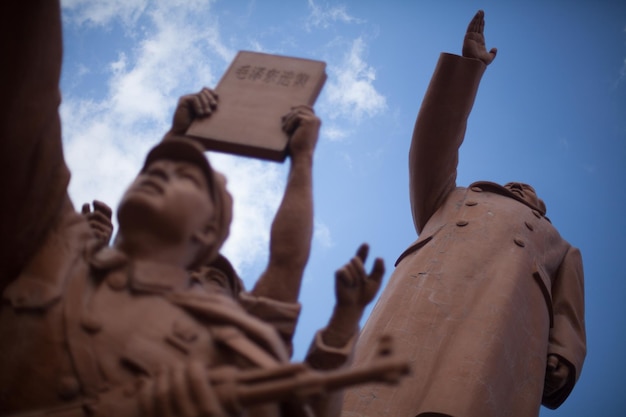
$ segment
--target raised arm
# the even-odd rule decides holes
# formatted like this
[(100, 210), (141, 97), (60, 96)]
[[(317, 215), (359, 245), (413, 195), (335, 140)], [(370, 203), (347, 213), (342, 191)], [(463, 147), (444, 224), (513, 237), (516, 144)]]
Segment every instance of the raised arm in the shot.
[[(329, 370), (349, 367), (352, 361), (353, 353), (359, 330), (359, 322), (362, 317), (365, 307), (372, 301), (380, 287), (384, 273), (384, 261), (380, 258), (376, 258), (370, 273), (365, 270), (364, 264), (368, 256), (369, 248), (367, 244), (362, 244), (353, 258), (335, 273), (335, 285), (336, 303), (332, 314), (326, 327), (317, 333), (310, 347), (305, 360), (312, 368), (319, 370)], [(327, 396), (322, 396), (312, 403), (317, 415), (329, 417), (340, 415), (343, 393), (339, 391)]]
[(69, 176), (63, 157), (58, 109), (60, 102), (59, 84), (62, 56), (61, 19), (59, 2), (54, 0), (35, 0), (26, 2), (17, 0), (4, 2), (0, 20), (0, 40), (3, 62), (0, 77), (0, 187), (3, 195), (0, 211), (0, 250), (3, 254), (0, 263), (0, 291), (19, 271), (38, 246), (60, 215), (64, 202), (68, 202), (66, 192)]
[(291, 164), (284, 196), (272, 225), (270, 240), (270, 257), (268, 266), (259, 279), (252, 291), (253, 295), (290, 303), (297, 302), (303, 273), (310, 254), (313, 225), (312, 167), (314, 150), (316, 145), (321, 122), (310, 106), (297, 106), (283, 118), (283, 130), (290, 135), (289, 149)]
[(486, 66), (493, 61), (497, 52), (495, 48), (487, 52), (483, 33), (484, 27), (484, 13), (479, 10), (468, 26), (463, 45), (463, 58), (449, 54), (442, 54), (423, 100), (416, 122), (409, 154), (410, 196), (412, 210), (416, 231), (420, 234), (429, 219), (444, 201), (447, 196), (456, 186), (456, 173), (458, 161), (458, 150), (463, 141), (468, 118), (471, 111), (481, 78)]
[(370, 274), (366, 272), (364, 265), (370, 248), (367, 244), (362, 244), (359, 248), (356, 255), (345, 265), (336, 272), (335, 281), (336, 304), (327, 326), (321, 333), (322, 340), (326, 345), (339, 348), (346, 346), (358, 333), (358, 327), (364, 311), (367, 306), (373, 299), (379, 290), (385, 270), (384, 263), (381, 258), (376, 258)]

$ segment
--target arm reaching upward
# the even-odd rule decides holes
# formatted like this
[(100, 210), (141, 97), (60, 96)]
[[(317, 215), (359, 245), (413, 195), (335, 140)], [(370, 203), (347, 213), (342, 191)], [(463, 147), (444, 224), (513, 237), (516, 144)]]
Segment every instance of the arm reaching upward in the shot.
[(385, 270), (383, 260), (377, 257), (369, 275), (365, 269), (364, 264), (368, 256), (369, 248), (368, 244), (362, 244), (359, 248), (356, 255), (345, 265), (336, 272), (335, 280), (336, 304), (331, 317), (327, 326), (322, 332), (322, 339), (327, 345), (335, 347), (344, 347), (358, 332), (358, 325), (366, 307), (374, 298), (380, 287)]
[(468, 118), (471, 111), (481, 78), (487, 64), (494, 60), (496, 49), (486, 52), (483, 32), (484, 26), (484, 13), (479, 10), (470, 23), (464, 40), (463, 53), (464, 57), (448, 54), (442, 54), (423, 100), (416, 122), (409, 154), (410, 198), (416, 232), (421, 233), (429, 219), (443, 203), (448, 195), (456, 186), (456, 179), (459, 148), (463, 142)]
[(292, 111), (283, 117), (283, 130), (290, 135), (289, 149), (291, 164), (284, 196), (272, 225), (270, 241), (270, 257), (268, 266), (257, 282), (252, 292), (255, 296), (262, 296), (285, 302), (297, 302), (303, 273), (309, 257), (313, 228), (312, 166), (314, 152), (321, 122), (310, 106), (295, 106)]
[(0, 216), (0, 250), (4, 255), (0, 261), (0, 293), (9, 278), (16, 276), (65, 209), (70, 209), (66, 191), (69, 180), (69, 173), (63, 157), (58, 109), (60, 102), (59, 84), (62, 56), (61, 19), (59, 2), (52, 0), (35, 0), (31, 2), (11, 1), (5, 2), (0, 18), (0, 46), (3, 56), (3, 64), (0, 73), (0, 175), (0, 188), (3, 194)]

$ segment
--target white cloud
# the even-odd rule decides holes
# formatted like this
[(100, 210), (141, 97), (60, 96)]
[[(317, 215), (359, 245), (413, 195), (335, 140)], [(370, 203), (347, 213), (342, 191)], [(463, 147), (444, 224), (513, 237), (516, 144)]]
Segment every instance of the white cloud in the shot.
[(332, 22), (351, 23), (363, 23), (364, 21), (348, 14), (344, 5), (329, 6), (325, 7), (320, 6), (313, 0), (308, 0), (308, 5), (311, 13), (307, 19), (306, 27), (308, 31), (313, 27), (318, 27), (327, 28)]
[(376, 78), (376, 70), (365, 62), (364, 57), (366, 50), (365, 42), (360, 37), (354, 40), (350, 49), (343, 59), (341, 66), (328, 68), (333, 76), (329, 77), (328, 94), (328, 99), (331, 105), (336, 106), (335, 115), (342, 115), (358, 121), (363, 115), (374, 116), (386, 109), (386, 98), (376, 90), (373, 84)]
[(334, 142), (339, 142), (349, 137), (351, 133), (350, 131), (339, 126), (335, 124), (329, 125), (331, 126), (326, 126), (322, 125), (321, 135), (322, 137)]
[(335, 244), (332, 238), (330, 229), (326, 224), (316, 221), (314, 227), (314, 238), (316, 242), (317, 242), (325, 248), (332, 248)]
[(96, 1), (90, 0), (62, 0), (62, 5), (64, 12), (64, 19), (69, 22), (81, 25), (86, 24), (98, 26), (103, 26), (108, 24), (112, 19), (119, 19), (127, 25), (134, 24), (144, 11), (148, 4), (148, 0), (100, 0)]
[(258, 267), (259, 262), (264, 269), (268, 260), (269, 246), (269, 236), (271, 224), (284, 190), (286, 165), (220, 154), (212, 154), (210, 159), (213, 165), (220, 171), (226, 174), (228, 181), (228, 188), (233, 196), (234, 201), (233, 216), (234, 220), (231, 226), (230, 234), (223, 251), (246, 281), (246, 287), (249, 288), (256, 280), (260, 271)]
[[(81, 11), (79, 25), (87, 21), (104, 23), (113, 18), (146, 20), (140, 30), (128, 34), (133, 38), (132, 46), (120, 52), (116, 59), (108, 64), (108, 78), (104, 99), (98, 100), (76, 93), (65, 97), (61, 109), (66, 159), (73, 175), (70, 187), (70, 194), (77, 207), (93, 199), (100, 199), (115, 208), (123, 192), (139, 170), (149, 147), (159, 141), (169, 125), (172, 111), (179, 95), (198, 90), (204, 85), (214, 84), (216, 68), (221, 71), (234, 55), (233, 51), (222, 42), (217, 21), (210, 13), (209, 2), (186, 2), (181, 0), (149, 3), (133, 2), (134, 7), (113, 13), (116, 2), (105, 2), (98, 8), (86, 2), (68, 1), (63, 4), (74, 12)], [(216, 154), (211, 156), (212, 163), (229, 178), (229, 189), (235, 201), (233, 225), (224, 252), (243, 275), (255, 264), (266, 264), (268, 236), (272, 219), (283, 192), (285, 166)], [(66, 66), (68, 72), (82, 67), (78, 64)]]

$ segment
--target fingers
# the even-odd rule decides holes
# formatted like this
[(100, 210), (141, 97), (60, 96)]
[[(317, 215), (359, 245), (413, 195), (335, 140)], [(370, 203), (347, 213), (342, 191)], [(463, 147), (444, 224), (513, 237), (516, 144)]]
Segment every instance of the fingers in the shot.
[(367, 258), (369, 247), (367, 244), (362, 244), (357, 251), (357, 255), (350, 260), (344, 267), (337, 271), (336, 276), (346, 287), (355, 287), (359, 285), (369, 285), (370, 280), (377, 288), (380, 284), (385, 271), (384, 262), (381, 258), (376, 258), (374, 264), (370, 273), (368, 274), (365, 269), (364, 263)]
[(379, 258), (376, 258), (374, 265), (370, 274), (369, 275), (368, 279), (379, 284), (381, 283), (385, 272), (385, 268), (383, 259)]
[(314, 112), (313, 108), (307, 105), (300, 105), (292, 108), (292, 110), (287, 114), (283, 116), (282, 121), (282, 128), (288, 135), (292, 135), (299, 126), (302, 120), (318, 120)]
[(153, 378), (142, 379), (138, 397), (141, 415), (147, 417), (223, 417), (225, 414), (215, 393), (207, 378), (206, 370), (201, 362), (194, 361), (187, 365), (183, 365), (157, 373)]
[(144, 378), (140, 380), (141, 385), (138, 396), (140, 411), (141, 409), (141, 416), (147, 417), (151, 417), (155, 416), (155, 406), (153, 398), (154, 386), (154, 380), (151, 378)]
[(178, 108), (187, 108), (193, 117), (197, 117), (202, 118), (211, 115), (213, 111), (217, 108), (217, 101), (218, 95), (211, 89), (204, 87), (201, 91), (195, 94), (184, 95), (179, 100)]
[(84, 214), (89, 214), (90, 212), (90, 207), (89, 203), (84, 203), (82, 206), (81, 213)]
[(484, 12), (483, 10), (479, 10), (474, 16), (468, 25), (467, 32), (467, 33), (474, 32), (479, 33), (483, 33), (484, 27)]
[(358, 257), (364, 262), (366, 261), (369, 251), (369, 245), (366, 243), (364, 243), (358, 248), (356, 256)]
[(180, 415), (182, 417), (193, 417), (195, 414), (195, 409), (193, 399), (190, 391), (187, 387), (186, 374), (184, 366), (179, 366), (171, 371), (171, 376), (173, 383), (173, 390), (175, 403), (175, 407)]
[(171, 390), (168, 372), (167, 371), (163, 371), (155, 377), (154, 390), (155, 396), (155, 405), (156, 415), (160, 417), (172, 417), (173, 415), (170, 396), (170, 390)]
[(111, 225), (111, 218), (102, 213), (94, 211), (95, 212), (89, 212), (85, 213), (87, 218), (89, 222), (93, 222), (94, 224), (93, 226), (99, 225), (103, 224), (109, 226)]
[(208, 382), (205, 369), (201, 362), (194, 361), (190, 363), (187, 370), (188, 380), (188, 384), (192, 396), (195, 400), (200, 416), (212, 417), (216, 417), (225, 415), (220, 404), (215, 392)]
[(110, 206), (103, 202), (98, 200), (93, 200), (93, 204), (94, 212), (98, 212), (103, 214), (106, 218), (111, 219), (112, 215), (112, 210)]
[(202, 105), (202, 116), (209, 115), (214, 111), (217, 106), (217, 95), (214, 91), (205, 87), (197, 94), (200, 100)]
[(336, 276), (337, 280), (345, 287), (351, 288), (356, 287), (358, 283), (365, 279), (366, 273), (362, 262), (360, 258), (354, 256), (344, 267), (337, 271)]
[(558, 358), (553, 355), (549, 355), (548, 357), (547, 364), (547, 368), (549, 371), (553, 371), (557, 368), (559, 363)]

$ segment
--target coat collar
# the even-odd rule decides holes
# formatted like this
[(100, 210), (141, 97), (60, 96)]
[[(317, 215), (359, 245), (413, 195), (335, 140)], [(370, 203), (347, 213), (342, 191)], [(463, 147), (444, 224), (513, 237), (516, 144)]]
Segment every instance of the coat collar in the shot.
[(92, 269), (101, 273), (105, 276), (115, 271), (124, 270), (127, 275), (130, 286), (133, 290), (151, 293), (167, 293), (176, 289), (186, 288), (189, 278), (188, 271), (177, 266), (149, 261), (142, 261), (132, 260), (125, 254), (117, 249), (110, 247), (104, 247), (92, 255), (90, 262)]
[(470, 184), (469, 188), (477, 187), (485, 191), (491, 192), (505, 196), (514, 199), (519, 202), (538, 212), (540, 215), (550, 222), (550, 221), (543, 209), (532, 204), (513, 193), (503, 186), (493, 182), (487, 181), (478, 181)]

